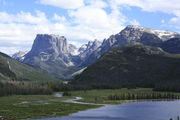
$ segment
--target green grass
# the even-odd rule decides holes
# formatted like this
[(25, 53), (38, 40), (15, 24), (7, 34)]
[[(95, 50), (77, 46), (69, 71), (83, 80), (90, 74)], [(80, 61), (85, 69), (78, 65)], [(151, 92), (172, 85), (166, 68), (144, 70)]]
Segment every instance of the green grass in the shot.
[[(129, 89), (124, 88), (122, 89), (115, 89), (111, 90), (113, 89), (96, 90), (79, 91), (75, 91), (71, 92), (72, 96), (80, 96), (84, 98), (85, 99), (79, 100), (82, 102), (96, 103), (105, 104), (117, 104), (130, 101), (132, 100), (110, 100), (109, 101), (108, 96), (113, 95), (119, 95), (123, 93), (135, 93), (133, 94), (140, 93), (154, 93), (154, 91), (150, 88), (145, 88)], [(180, 96), (180, 93), (172, 93), (179, 96)], [(157, 93), (161, 93), (163, 94), (168, 92), (155, 92)]]
[[(100, 107), (99, 106), (89, 105), (83, 105), (79, 104), (67, 103), (61, 102), (65, 100), (65, 99), (69, 99), (71, 97), (55, 98), (54, 96), (48, 95), (26, 95), (28, 96), (22, 95), (17, 95), (19, 96), (0, 97), (0, 117), (1, 115), (4, 119), (11, 120), (18, 120), (30, 118), (46, 118), (60, 116), (64, 116), (80, 111), (92, 108)], [(26, 104), (19, 104), (22, 102), (29, 102)], [(49, 104), (41, 104), (41, 102), (46, 102)]]
[(12, 80), (12, 79), (28, 81), (49, 81), (58, 80), (58, 79), (44, 71), (38, 68), (30, 66), (26, 64), (24, 64), (15, 60), (0, 52), (0, 80)]
[[(14, 96), (0, 97), (0, 116), (8, 120), (18, 120), (30, 118), (44, 118), (66, 116), (73, 113), (84, 110), (92, 108), (101, 107), (97, 105), (86, 105), (70, 103), (64, 103), (63, 101), (67, 99), (72, 99), (77, 96), (80, 96), (84, 98), (80, 101), (83, 102), (96, 103), (107, 104), (117, 104), (132, 101), (130, 100), (111, 100), (107, 99), (109, 95), (115, 95), (113, 94), (119, 95), (123, 93), (153, 93), (152, 89), (148, 88), (128, 89), (125, 88), (121, 89), (117, 89), (109, 90), (111, 89), (97, 90), (77, 91), (71, 91), (72, 96), (59, 98), (55, 97), (52, 95), (18, 95)], [(25, 104), (19, 104), (22, 102), (29, 102)], [(180, 96), (180, 93), (173, 93), (175, 94)], [(163, 94), (166, 92), (157, 92)], [(47, 104), (41, 104), (43, 103), (49, 103)]]

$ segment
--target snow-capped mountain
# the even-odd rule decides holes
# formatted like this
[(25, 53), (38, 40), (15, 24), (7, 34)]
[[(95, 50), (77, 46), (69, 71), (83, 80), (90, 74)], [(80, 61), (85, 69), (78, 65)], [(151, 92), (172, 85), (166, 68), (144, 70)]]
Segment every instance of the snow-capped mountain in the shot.
[[(27, 63), (35, 64), (36, 66), (36, 63), (39, 64), (39, 62), (54, 61), (61, 61), (63, 65), (67, 66), (72, 65), (73, 65), (70, 59), (69, 58), (69, 51), (67, 41), (65, 37), (64, 36), (54, 35), (42, 34), (38, 34), (35, 40), (34, 41), (32, 48), (25, 56), (24, 62)], [(71, 50), (70, 52), (72, 52)]]
[(112, 49), (112, 48), (127, 45), (133, 43), (140, 43), (145, 45), (159, 47), (163, 49), (164, 51), (172, 53), (180, 53), (180, 34), (179, 34), (175, 32), (155, 30), (148, 28), (137, 26), (130, 25), (117, 34), (113, 35), (111, 35), (108, 39), (104, 39), (102, 43), (101, 42), (97, 40), (91, 41), (86, 44), (83, 45), (79, 48), (71, 44), (69, 44), (64, 36), (43, 34), (38, 34), (35, 39), (31, 50), (25, 55), (21, 53), (14, 55), (14, 58), (24, 62), (25, 63), (37, 66), (62, 79), (63, 78), (69, 78), (66, 76), (71, 76), (77, 72), (93, 63), (106, 52)]
[(133, 40), (134, 38), (134, 40), (138, 38), (138, 37), (140, 38), (143, 34), (143, 33), (147, 32), (145, 33), (153, 34), (159, 37), (161, 40), (165, 41), (175, 37), (180, 37), (180, 35), (178, 33), (170, 31), (160, 30), (155, 30), (148, 28), (140, 26), (134, 25), (131, 25), (127, 26), (122, 32), (121, 30), (121, 34), (131, 35), (131, 37), (129, 37)]
[[(165, 31), (155, 30), (148, 28), (140, 26), (129, 25), (124, 29), (122, 31), (115, 35), (111, 35), (108, 39), (105, 39), (100, 47), (89, 56), (90, 57), (86, 59), (84, 63), (80, 64), (83, 66), (87, 66), (91, 64), (96, 61), (99, 57), (109, 50), (115, 47), (117, 47), (127, 45), (136, 42), (143, 43), (141, 44), (152, 46), (161, 47), (163, 43), (168, 41), (169, 40), (173, 38), (180, 38), (180, 34), (179, 34), (175, 32)], [(169, 49), (168, 49), (162, 49), (165, 50), (167, 53)], [(169, 46), (167, 45), (166, 45), (167, 47)], [(180, 47), (179, 48), (180, 50)]]
[(95, 41), (89, 41), (88, 44), (86, 44), (79, 48), (79, 52), (80, 52), (79, 56), (82, 61), (83, 61), (91, 54), (95, 51), (97, 50), (97, 47), (98, 49), (101, 45), (101, 42), (97, 40), (93, 40)]
[[(23, 61), (23, 62), (31, 65), (40, 67), (41, 69), (45, 70), (59, 78), (64, 78), (65, 76), (63, 75), (68, 69), (74, 66), (75, 66), (75, 64), (72, 60), (71, 57), (74, 51), (75, 50), (76, 50), (75, 46), (68, 44), (66, 39), (64, 36), (44, 34), (38, 34), (35, 39), (31, 50), (23, 57), (25, 57)], [(60, 73), (64, 73), (62, 74)]]
[(74, 45), (72, 44), (68, 44), (68, 52), (73, 56), (75, 56), (79, 54), (78, 48)]
[(24, 56), (29, 52), (27, 51), (20, 51), (12, 55), (12, 59), (13, 58), (19, 61), (23, 61), (25, 57)]
[(76, 69), (76, 65), (77, 67), (79, 63), (81, 63), (93, 52), (101, 45), (101, 42), (100, 42), (96, 40), (87, 44), (84, 45), (80, 48), (79, 49), (75, 46), (71, 44), (69, 44), (64, 36), (62, 36), (51, 34), (38, 34), (35, 39), (31, 50), (28, 53), (24, 54), (20, 53), (13, 55), (15, 59), (34, 66), (37, 66), (60, 78), (64, 78), (66, 77), (65, 73), (70, 71), (69, 70), (73, 73), (81, 68)]

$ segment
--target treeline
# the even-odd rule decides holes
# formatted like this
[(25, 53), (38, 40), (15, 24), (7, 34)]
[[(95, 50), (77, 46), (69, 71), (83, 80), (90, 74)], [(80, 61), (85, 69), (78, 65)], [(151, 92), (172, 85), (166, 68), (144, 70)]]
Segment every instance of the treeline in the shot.
[(151, 92), (153, 93), (125, 93), (110, 95), (108, 96), (108, 100), (131, 100), (146, 99), (180, 99), (180, 95), (179, 95), (172, 93), (167, 92), (165, 93)]
[(180, 92), (180, 82), (178, 81), (174, 81), (172, 82), (165, 82), (156, 84), (154, 88), (154, 91), (167, 91)]
[(66, 91), (67, 89), (66, 85), (61, 82), (57, 81), (53, 81), (41, 82), (40, 81), (34, 82), (15, 81), (0, 81), (0, 96), (18, 95), (30, 95), (47, 94), (52, 94), (53, 92), (60, 91)]
[[(86, 82), (80, 83), (76, 80), (74, 80), (69, 83), (70, 88), (74, 90), (82, 90), (99, 89), (117, 89), (126, 88), (131, 89), (140, 88), (138, 87), (143, 88), (153, 88), (153, 91), (171, 92), (180, 92), (180, 81), (178, 80), (174, 80), (173, 82), (171, 81), (172, 82), (166, 81), (161, 81), (160, 83), (160, 80), (155, 83), (152, 85), (153, 84), (146, 85), (142, 83), (142, 84), (138, 86), (138, 85), (132, 83), (124, 82), (121, 84), (118, 84), (114, 82), (113, 84), (113, 82), (103, 83), (103, 82), (98, 84), (91, 82), (93, 83)], [(123, 84), (127, 84), (125, 85), (121, 85)]]
[(169, 120), (180, 120), (180, 117), (178, 115), (177, 119), (170, 118)]

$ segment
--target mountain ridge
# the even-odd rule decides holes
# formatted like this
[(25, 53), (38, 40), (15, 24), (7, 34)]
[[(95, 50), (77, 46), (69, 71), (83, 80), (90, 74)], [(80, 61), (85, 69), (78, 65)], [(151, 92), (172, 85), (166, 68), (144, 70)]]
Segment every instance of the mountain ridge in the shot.
[[(133, 25), (129, 25), (120, 32), (114, 35), (112, 35), (107, 39), (105, 39), (100, 47), (90, 55), (86, 62), (81, 65), (83, 66), (87, 66), (93, 63), (102, 55), (109, 50), (115, 47), (123, 46), (126, 45), (130, 44), (134, 42), (138, 42), (143, 44), (146, 45), (158, 47), (163, 47), (160, 45), (169, 40), (169, 39), (176, 38), (180, 38), (180, 34), (175, 32), (165, 31), (155, 30), (148, 28), (140, 26)], [(88, 60), (91, 58), (92, 58), (92, 61)], [(165, 51), (168, 52), (168, 51), (169, 50)], [(180, 47), (179, 48), (180, 50)]]
[[(102, 56), (94, 63), (88, 67), (80, 74), (76, 76), (74, 81), (72, 81), (72, 84), (85, 89), (104, 89), (113, 88), (113, 89), (126, 87), (130, 88), (141, 87), (145, 87), (154, 88), (160, 84), (165, 87), (169, 86), (169, 88), (173, 88), (173, 86), (175, 86), (179, 85), (180, 60), (180, 55), (175, 55), (165, 52), (160, 48), (156, 47), (146, 46), (142, 44), (136, 43), (132, 43), (132, 44), (125, 46), (117, 47), (112, 49), (106, 53)], [(172, 86), (169, 85), (170, 83)]]
[(3, 53), (0, 53), (0, 80), (11, 80), (28, 81), (44, 81), (53, 80), (57, 80), (57, 79), (53, 77), (53, 76), (42, 70), (38, 68), (33, 67), (17, 61), (9, 56)]
[[(92, 64), (108, 51), (116, 47), (124, 46), (133, 43), (139, 43), (150, 46), (159, 47), (163, 49), (164, 51), (176, 54), (180, 53), (180, 46), (173, 43), (180, 43), (180, 41), (176, 40), (176, 41), (171, 39), (180, 39), (180, 34), (179, 34), (175, 32), (155, 30), (148, 28), (137, 26), (129, 25), (120, 32), (114, 35), (111, 35), (108, 39), (104, 39), (102, 43), (100, 41), (94, 40), (96, 41), (91, 41), (86, 44), (82, 45), (79, 49), (73, 45), (68, 43), (68, 42), (64, 36), (55, 35), (51, 34), (41, 34), (37, 35), (37, 36), (33, 45), (33, 46), (37, 46), (37, 48), (33, 47), (32, 47), (31, 51), (26, 54), (23, 62), (29, 64), (36, 66), (38, 66), (44, 70), (45, 70), (59, 78), (67, 79), (71, 78), (72, 75), (78, 71)], [(42, 50), (41, 45), (34, 45), (36, 41), (42, 42), (43, 41), (49, 41), (49, 43), (43, 43), (45, 44), (49, 44), (43, 49)], [(36, 48), (40, 49), (40, 52), (37, 52)], [(36, 52), (31, 52), (34, 51)]]

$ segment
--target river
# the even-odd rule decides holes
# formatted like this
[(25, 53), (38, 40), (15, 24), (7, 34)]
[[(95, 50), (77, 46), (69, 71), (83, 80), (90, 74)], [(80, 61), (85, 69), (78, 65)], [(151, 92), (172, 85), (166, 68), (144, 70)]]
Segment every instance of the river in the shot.
[(171, 118), (175, 118), (178, 116), (180, 116), (180, 101), (178, 100), (176, 101), (151, 101), (135, 102), (125, 103), (117, 105), (107, 105), (100, 108), (92, 109), (87, 110), (78, 112), (65, 117), (61, 117), (42, 119), (37, 119), (40, 120), (168, 120)]

